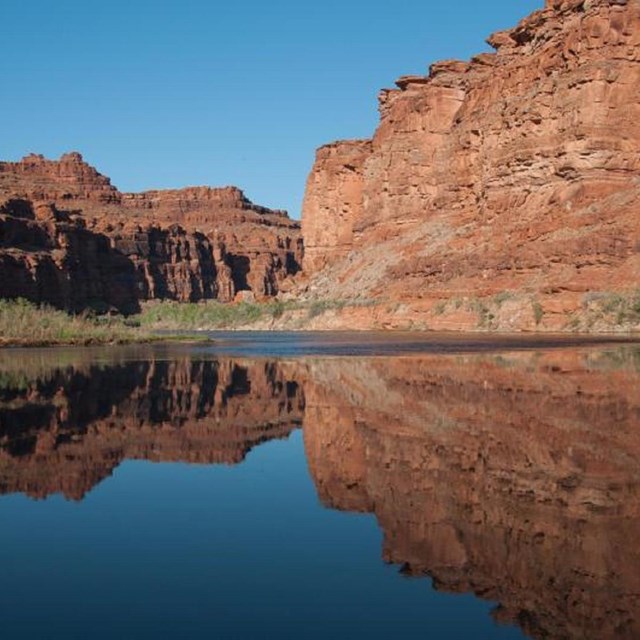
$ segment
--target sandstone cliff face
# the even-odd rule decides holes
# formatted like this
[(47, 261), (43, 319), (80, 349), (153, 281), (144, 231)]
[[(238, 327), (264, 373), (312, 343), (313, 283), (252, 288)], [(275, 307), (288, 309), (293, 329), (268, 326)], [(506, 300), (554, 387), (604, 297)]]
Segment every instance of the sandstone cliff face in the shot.
[(273, 211), (253, 204), (236, 188), (192, 188), (123, 195), (77, 153), (70, 153), (55, 162), (33, 154), (16, 163), (0, 162), (0, 297), (25, 297), (36, 302), (46, 302), (75, 311), (99, 302), (126, 312), (135, 310), (140, 299), (168, 299), (191, 301), (215, 298), (227, 303), (240, 291), (251, 291), (258, 299), (277, 294), (300, 268), (302, 245), (298, 224), (281, 211)]
[[(427, 76), (399, 78), (397, 88), (380, 93), (381, 122), (371, 141), (342, 141), (320, 149), (307, 185), (302, 224), (307, 253), (305, 269), (310, 278), (308, 296), (371, 299), (385, 305), (356, 317), (352, 323), (441, 328), (563, 329), (579, 320), (592, 292), (629, 294), (640, 283), (640, 95), (640, 2), (636, 0), (547, 1), (546, 7), (523, 20), (515, 29), (492, 35), (488, 41), (497, 51), (476, 56), (470, 62), (446, 61), (432, 65)], [(508, 306), (486, 305), (496, 296), (511, 297)]]

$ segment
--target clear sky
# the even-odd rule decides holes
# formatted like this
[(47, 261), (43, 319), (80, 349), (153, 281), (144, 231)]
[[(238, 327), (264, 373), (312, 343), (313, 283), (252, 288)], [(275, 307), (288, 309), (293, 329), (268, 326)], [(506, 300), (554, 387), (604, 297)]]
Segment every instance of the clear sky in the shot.
[(377, 92), (403, 74), (425, 73), (430, 62), (445, 58), (463, 58), (488, 49), (483, 40), (493, 31), (515, 25), (518, 20), (543, 5), (543, 0), (319, 0), (230, 0), (1, 0), (2, 48), (0, 55), (0, 159), (16, 160), (32, 151), (56, 158), (65, 151), (78, 150), (123, 192), (201, 184), (240, 186), (255, 203), (288, 210), (298, 218), (305, 182), (317, 147), (335, 139), (369, 137), (377, 125)]

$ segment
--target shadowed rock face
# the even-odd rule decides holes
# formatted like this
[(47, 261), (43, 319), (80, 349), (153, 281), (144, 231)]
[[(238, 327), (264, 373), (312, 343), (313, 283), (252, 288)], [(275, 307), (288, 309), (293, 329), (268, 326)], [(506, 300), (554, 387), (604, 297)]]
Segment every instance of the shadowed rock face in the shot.
[(54, 162), (33, 154), (18, 162), (0, 162), (0, 297), (24, 297), (37, 302), (45, 302), (76, 311), (98, 300), (125, 312), (137, 309), (139, 299), (168, 299), (191, 301), (214, 298), (225, 302), (233, 300), (238, 291), (251, 291), (257, 299), (276, 295), (300, 269), (302, 246), (298, 223), (289, 219), (284, 211), (273, 211), (250, 202), (238, 188), (230, 187), (216, 189), (203, 187), (129, 194), (123, 194), (76, 153), (71, 153)]
[(275, 362), (245, 359), (204, 360), (158, 354), (109, 360), (99, 365), (92, 359), (63, 366), (46, 351), (40, 362), (35, 351), (18, 367), (9, 353), (0, 362), (0, 491), (44, 497), (56, 491), (78, 500), (125, 459), (238, 464), (250, 448), (269, 439), (284, 437), (302, 423), (308, 467), (322, 503), (328, 508), (374, 514), (384, 535), (382, 560), (399, 565), (406, 576), (431, 576), (435, 588), (453, 592), (470, 592), (499, 603), (493, 615), (500, 621), (517, 624), (534, 638), (637, 638), (640, 632), (640, 552), (636, 543), (640, 530), (640, 353), (637, 347), (613, 347), (601, 350), (576, 348), (542, 352), (460, 355), (426, 355), (368, 358), (315, 358)]
[[(307, 184), (302, 221), (306, 249), (305, 264), (311, 295), (379, 300), (388, 305), (374, 314), (369, 310), (343, 317), (343, 323), (353, 326), (424, 324), (436, 329), (475, 328), (479, 318), (465, 302), (509, 292), (522, 296), (492, 320), (497, 329), (563, 329), (581, 309), (585, 292), (636, 290), (640, 275), (640, 161), (637, 151), (640, 146), (640, 2), (634, 0), (551, 1), (511, 30), (494, 34), (488, 40), (497, 52), (478, 55), (469, 62), (447, 61), (433, 64), (428, 75), (400, 77), (395, 88), (380, 93), (380, 124), (371, 140), (340, 141), (320, 148)], [(543, 316), (532, 311), (532, 298), (539, 303)], [(455, 299), (464, 304), (444, 304)]]

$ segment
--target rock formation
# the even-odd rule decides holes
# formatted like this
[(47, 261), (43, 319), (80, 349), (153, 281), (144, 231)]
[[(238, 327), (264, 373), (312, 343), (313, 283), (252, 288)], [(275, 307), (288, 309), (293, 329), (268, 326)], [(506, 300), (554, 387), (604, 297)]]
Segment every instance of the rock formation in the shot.
[(191, 301), (214, 298), (225, 302), (233, 300), (239, 291), (251, 291), (257, 299), (275, 295), (300, 268), (302, 248), (298, 224), (281, 211), (274, 211), (252, 204), (239, 189), (231, 187), (215, 189), (202, 187), (124, 195), (76, 153), (71, 153), (54, 162), (33, 154), (16, 163), (0, 162), (0, 297), (22, 297), (73, 310), (95, 305), (113, 307), (126, 312), (136, 309), (140, 299), (168, 299)]
[[(396, 88), (380, 92), (380, 124), (372, 139), (337, 142), (321, 148), (307, 183), (302, 222), (309, 297), (375, 301), (378, 306), (342, 313), (343, 326), (410, 326), (449, 329), (535, 329), (598, 328), (594, 305), (602, 295), (631, 296), (640, 283), (640, 2), (636, 0), (547, 0), (545, 8), (524, 19), (515, 29), (493, 34), (488, 40), (496, 53), (481, 53), (468, 62), (446, 61), (431, 65), (428, 75), (400, 77)], [(640, 306), (635, 313), (611, 321), (640, 326)], [(583, 318), (591, 310), (594, 321), (584, 327)]]

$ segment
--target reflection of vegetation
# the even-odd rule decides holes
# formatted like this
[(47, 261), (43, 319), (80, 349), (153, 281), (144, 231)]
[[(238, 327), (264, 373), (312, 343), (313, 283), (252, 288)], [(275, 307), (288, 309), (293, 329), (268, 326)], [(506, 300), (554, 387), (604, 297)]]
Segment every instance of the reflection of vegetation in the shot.
[(516, 367), (517, 362), (511, 359), (507, 358), (502, 355), (498, 355), (493, 357), (493, 361), (498, 367), (508, 369)]
[(0, 371), (0, 393), (4, 390), (26, 391), (29, 387), (30, 378), (22, 372), (10, 372)]
[(94, 316), (90, 314), (72, 315), (45, 305), (39, 306), (22, 299), (12, 300), (0, 300), (0, 346), (7, 345), (105, 344), (135, 342), (147, 340), (151, 337), (146, 335), (131, 323), (120, 316)]
[(590, 355), (588, 359), (589, 366), (595, 369), (613, 370), (627, 370), (631, 369), (640, 373), (640, 346), (636, 347), (622, 346), (620, 347), (598, 351)]
[(22, 391), (32, 387), (36, 382), (45, 383), (49, 381), (62, 371), (93, 368), (99, 369), (125, 361), (127, 354), (137, 353), (139, 348), (141, 353), (148, 354), (150, 346), (146, 345), (138, 347), (134, 346), (124, 347), (122, 352), (111, 347), (102, 347), (79, 349), (74, 347), (51, 349), (0, 349), (0, 392), (7, 390)]

